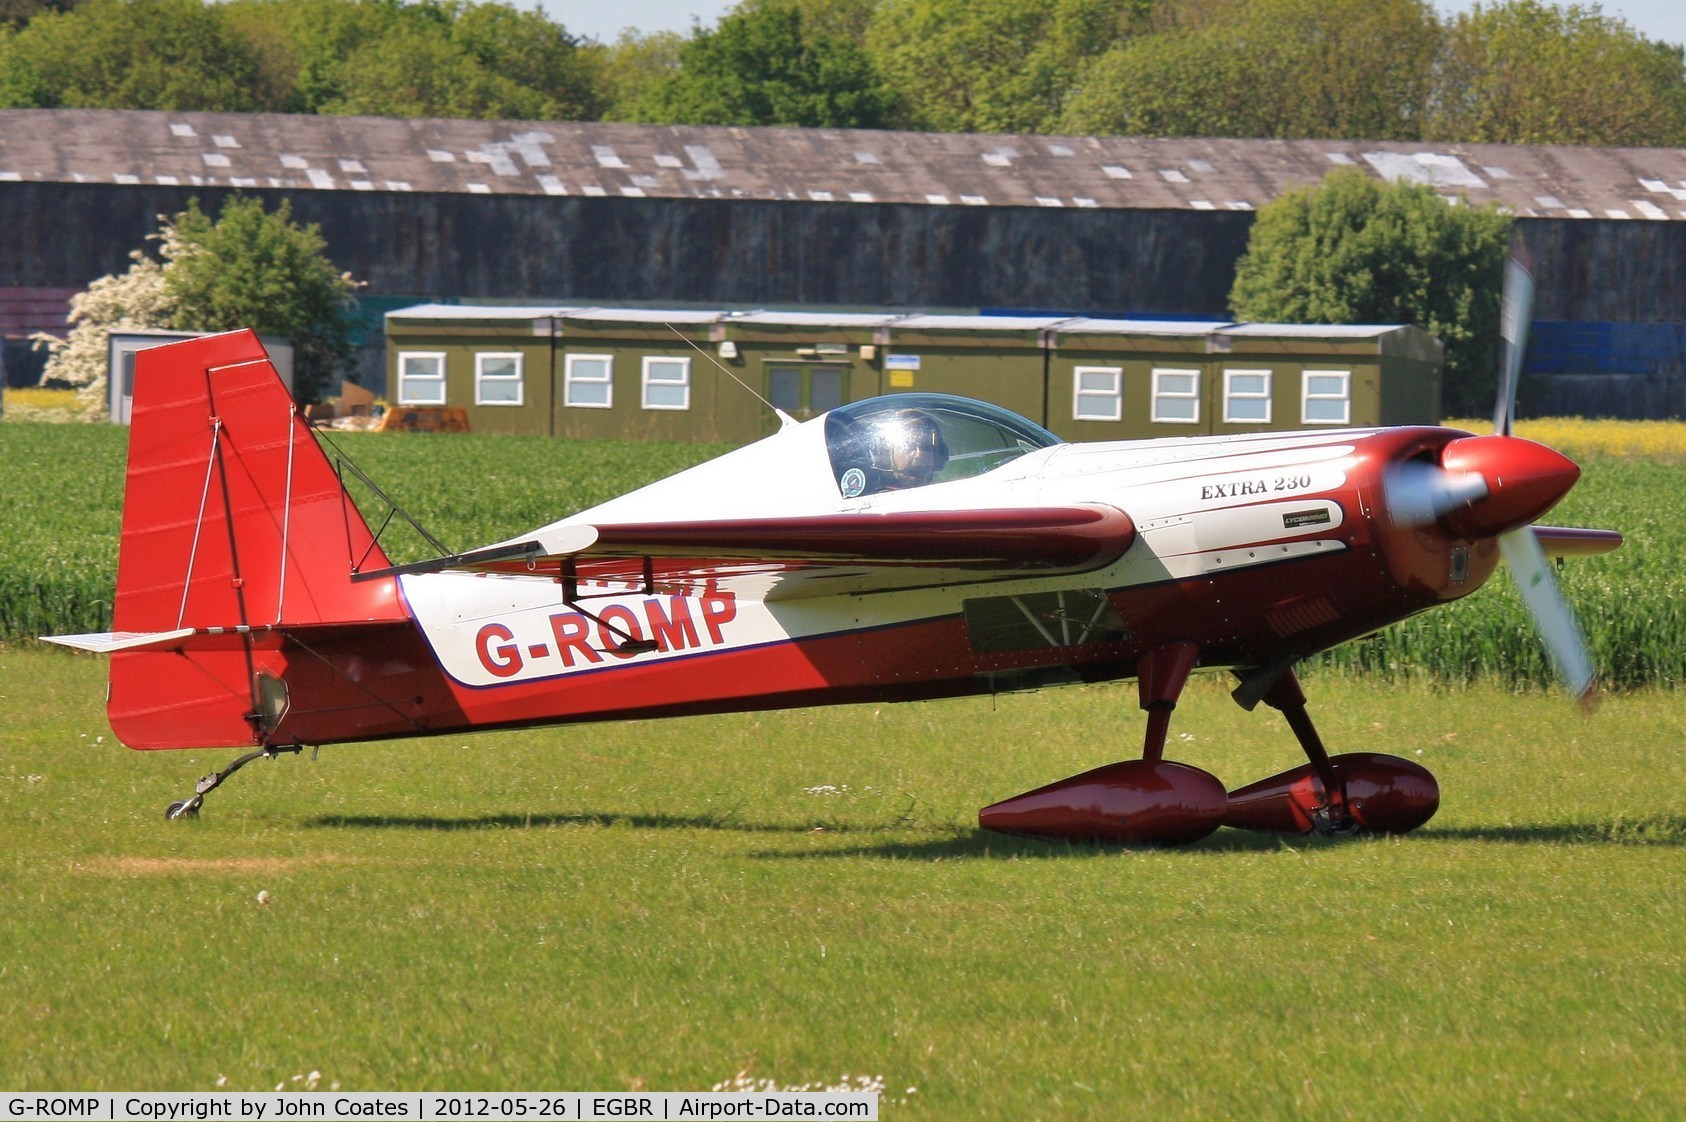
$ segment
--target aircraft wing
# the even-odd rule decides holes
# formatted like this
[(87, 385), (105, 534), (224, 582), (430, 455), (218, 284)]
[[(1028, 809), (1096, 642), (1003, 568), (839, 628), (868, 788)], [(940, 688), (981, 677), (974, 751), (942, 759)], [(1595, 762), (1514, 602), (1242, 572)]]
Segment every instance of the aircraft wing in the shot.
[[(1090, 570), (1114, 562), (1135, 541), (1135, 525), (1124, 511), (1100, 503), (1069, 506), (956, 510), (839, 513), (813, 516), (557, 527), (481, 550), (362, 576), (447, 570), (558, 575), (588, 583), (650, 578), (661, 584), (711, 584), (754, 578), (766, 587), (776, 583), (780, 597), (803, 595), (807, 580), (829, 578), (811, 592), (840, 592), (839, 579), (852, 576), (860, 591), (913, 587), (942, 582), (944, 572), (961, 571), (975, 581), (997, 571), (1001, 576)], [(572, 549), (545, 549), (546, 537)]]

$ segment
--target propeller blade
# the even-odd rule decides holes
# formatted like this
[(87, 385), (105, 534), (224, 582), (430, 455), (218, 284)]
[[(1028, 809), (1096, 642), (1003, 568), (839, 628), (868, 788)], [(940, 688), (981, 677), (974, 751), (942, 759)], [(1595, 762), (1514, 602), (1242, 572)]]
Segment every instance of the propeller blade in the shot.
[(1516, 579), (1524, 601), (1535, 623), (1559, 677), (1570, 692), (1582, 705), (1590, 707), (1596, 700), (1595, 672), (1589, 652), (1572, 610), (1561, 595), (1544, 552), (1531, 527), (1523, 526), (1498, 536), (1501, 553)]
[(1494, 421), (1495, 432), (1501, 435), (1511, 435), (1520, 369), (1533, 301), (1534, 281), (1525, 250), (1520, 243), (1514, 243), (1505, 265), (1500, 314), (1501, 348), (1501, 367)]

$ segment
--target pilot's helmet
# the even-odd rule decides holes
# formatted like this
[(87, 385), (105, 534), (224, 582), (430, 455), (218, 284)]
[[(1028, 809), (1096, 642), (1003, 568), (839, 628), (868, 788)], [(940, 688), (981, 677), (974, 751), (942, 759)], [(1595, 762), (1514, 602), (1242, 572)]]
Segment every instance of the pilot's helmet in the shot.
[(949, 452), (940, 428), (930, 414), (917, 409), (903, 408), (874, 419), (872, 438), (872, 466), (888, 478), (890, 487), (922, 486), (947, 465)]

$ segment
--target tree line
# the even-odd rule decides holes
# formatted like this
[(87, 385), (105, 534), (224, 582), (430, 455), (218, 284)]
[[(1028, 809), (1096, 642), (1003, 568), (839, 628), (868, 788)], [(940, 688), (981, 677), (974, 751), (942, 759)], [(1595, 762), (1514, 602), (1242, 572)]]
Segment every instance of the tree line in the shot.
[(694, 26), (690, 34), (625, 32), (612, 44), (581, 38), (541, 13), (498, 0), (0, 0), (0, 107), (72, 107), (960, 131), (1641, 146), (1686, 146), (1686, 60), (1681, 45), (1651, 41), (1597, 7), (1502, 0), (1442, 18), (1428, 0), (743, 0), (712, 26)]

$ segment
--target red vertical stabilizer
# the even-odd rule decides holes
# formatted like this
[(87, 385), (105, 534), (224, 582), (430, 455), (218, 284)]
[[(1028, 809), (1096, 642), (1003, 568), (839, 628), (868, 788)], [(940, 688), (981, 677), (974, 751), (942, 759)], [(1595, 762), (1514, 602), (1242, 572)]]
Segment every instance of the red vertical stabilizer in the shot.
[(263, 742), (285, 706), (284, 646), (292, 633), (330, 636), (337, 625), (391, 624), (405, 619), (392, 579), (352, 582), (352, 565), (375, 570), (389, 564), (253, 333), (241, 331), (152, 348), (138, 354), (114, 616), (117, 633), (164, 635), (192, 631), (173, 642), (114, 653), (108, 714), (118, 737), (133, 748), (231, 746)]

